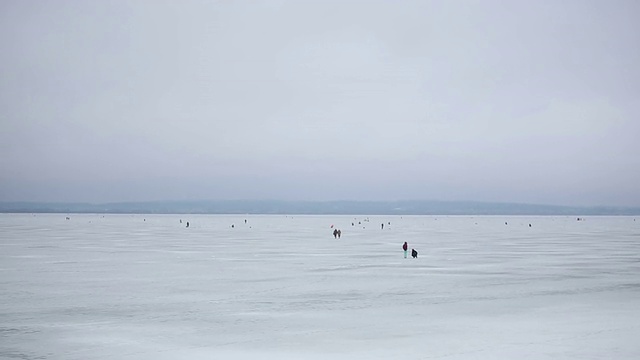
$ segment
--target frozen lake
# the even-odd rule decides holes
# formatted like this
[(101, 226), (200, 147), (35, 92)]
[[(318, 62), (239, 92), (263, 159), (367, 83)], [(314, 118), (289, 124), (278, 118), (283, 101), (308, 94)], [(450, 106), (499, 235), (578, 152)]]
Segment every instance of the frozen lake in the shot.
[[(287, 216), (0, 214), (0, 359), (478, 359), (640, 359), (640, 217), (588, 217), (583, 222), (574, 217), (503, 217), (369, 216), (325, 216)], [(401, 246), (405, 240), (420, 253), (417, 259), (404, 259)], [(334, 239), (330, 225), (342, 230), (342, 239)]]

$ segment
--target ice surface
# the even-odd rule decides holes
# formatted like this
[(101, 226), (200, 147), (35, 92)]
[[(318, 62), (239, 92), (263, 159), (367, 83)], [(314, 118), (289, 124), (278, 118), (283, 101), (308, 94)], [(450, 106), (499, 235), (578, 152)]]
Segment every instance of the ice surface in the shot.
[[(0, 214), (0, 359), (465, 359), (640, 359), (640, 222), (631, 217), (590, 217), (578, 222), (575, 217), (503, 217), (369, 216), (328, 216), (276, 216)], [(404, 259), (401, 246), (405, 240), (420, 253), (417, 259)], [(331, 224), (342, 230), (342, 239), (333, 239)]]

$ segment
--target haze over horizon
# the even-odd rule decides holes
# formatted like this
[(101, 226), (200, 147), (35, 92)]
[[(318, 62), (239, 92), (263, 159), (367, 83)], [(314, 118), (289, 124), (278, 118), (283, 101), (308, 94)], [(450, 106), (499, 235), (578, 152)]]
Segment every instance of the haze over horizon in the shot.
[(287, 200), (403, 200), (479, 201), (577, 206), (640, 206), (640, 48), (639, 1), (592, 2), (406, 1), (301, 1), (207, 2), (197, 1), (31, 2), (8, 0), (0, 6), (0, 201), (85, 202), (95, 203), (162, 200), (278, 199)]

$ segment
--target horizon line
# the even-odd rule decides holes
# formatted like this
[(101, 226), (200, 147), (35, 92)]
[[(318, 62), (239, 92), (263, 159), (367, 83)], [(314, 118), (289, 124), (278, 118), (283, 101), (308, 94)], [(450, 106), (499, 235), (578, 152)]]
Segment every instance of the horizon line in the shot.
[(28, 204), (51, 205), (93, 205), (91, 206), (106, 205), (147, 204), (162, 203), (200, 203), (263, 202), (300, 203), (408, 203), (412, 202), (415, 203), (472, 204), (499, 205), (524, 206), (559, 207), (560, 208), (606, 208), (629, 209), (640, 209), (640, 205), (609, 205), (605, 204), (591, 205), (577, 205), (540, 203), (505, 201), (471, 200), (447, 200), (425, 199), (406, 199), (384, 200), (365, 200), (343, 199), (321, 200), (297, 199), (298, 200), (276, 199), (191, 199), (135, 200), (99, 201), (50, 201), (28, 200), (18, 200), (6, 201), (0, 200), (0, 204)]

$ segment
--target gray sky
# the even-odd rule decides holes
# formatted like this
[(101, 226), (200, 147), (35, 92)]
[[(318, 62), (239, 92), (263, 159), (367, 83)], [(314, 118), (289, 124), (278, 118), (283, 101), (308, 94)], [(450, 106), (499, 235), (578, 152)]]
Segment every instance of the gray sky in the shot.
[(35, 1), (0, 1), (0, 201), (110, 201), (206, 199), (367, 200), (421, 199), (498, 201), (577, 205), (640, 205), (640, 2), (632, 1), (257, 1)]

